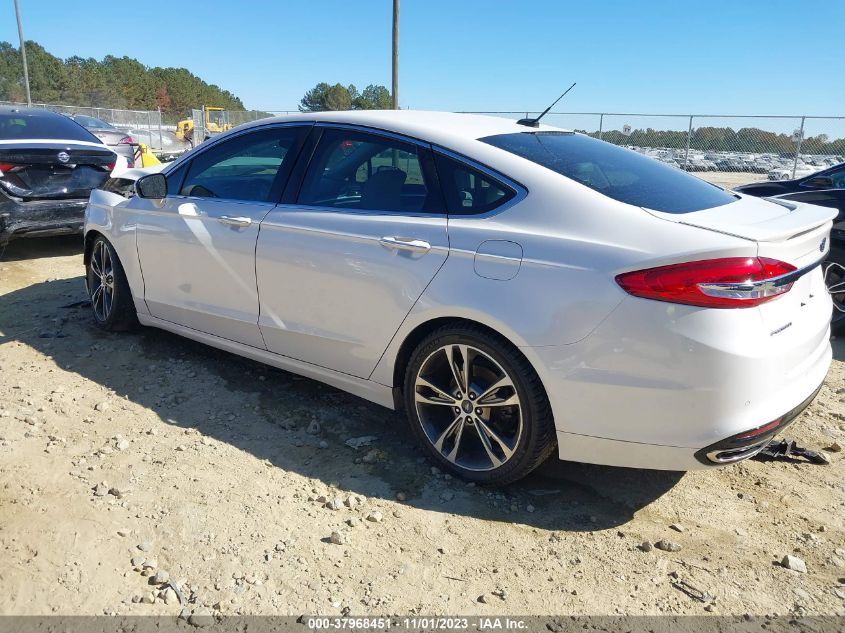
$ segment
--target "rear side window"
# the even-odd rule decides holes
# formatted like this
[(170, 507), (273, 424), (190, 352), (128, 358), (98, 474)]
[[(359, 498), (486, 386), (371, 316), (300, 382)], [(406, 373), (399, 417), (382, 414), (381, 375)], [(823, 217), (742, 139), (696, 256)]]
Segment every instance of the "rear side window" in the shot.
[(431, 183), (430, 153), (424, 148), (391, 137), (343, 129), (326, 129), (323, 134), (305, 175), (298, 202), (303, 205), (335, 208), (339, 210), (360, 210), (402, 213), (443, 212), (437, 206), (436, 188)]
[(435, 159), (438, 175), (446, 202), (449, 214), (456, 215), (463, 215), (485, 213), (498, 207), (514, 197), (515, 192), (505, 185), (476, 169), (459, 161), (440, 154), (435, 154)]
[(735, 195), (673, 167), (623, 148), (579, 134), (567, 132), (522, 132), (485, 137), (480, 140), (538, 164), (580, 183), (613, 199), (633, 205), (669, 213), (685, 213), (729, 204), (737, 199)]
[(0, 113), (0, 140), (49, 139), (83, 141), (101, 143), (99, 139), (79, 124), (68, 117), (47, 111), (40, 112), (22, 111), (23, 112)]

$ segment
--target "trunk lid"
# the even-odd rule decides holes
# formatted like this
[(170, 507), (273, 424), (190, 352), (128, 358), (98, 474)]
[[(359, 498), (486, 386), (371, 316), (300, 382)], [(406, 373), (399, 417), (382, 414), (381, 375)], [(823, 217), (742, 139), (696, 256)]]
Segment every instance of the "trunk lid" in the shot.
[(0, 186), (5, 194), (25, 201), (47, 199), (64, 199), (87, 198), (91, 190), (100, 186), (108, 177), (115, 163), (116, 155), (103, 145), (74, 141), (57, 141), (51, 142), (24, 141), (0, 143)]
[(823, 259), (829, 250), (829, 235), (837, 210), (829, 208), (783, 200), (774, 201), (742, 195), (736, 202), (709, 209), (679, 214), (673, 214), (647, 210), (652, 214), (665, 220), (746, 239), (758, 243), (758, 256), (776, 258), (800, 269)]

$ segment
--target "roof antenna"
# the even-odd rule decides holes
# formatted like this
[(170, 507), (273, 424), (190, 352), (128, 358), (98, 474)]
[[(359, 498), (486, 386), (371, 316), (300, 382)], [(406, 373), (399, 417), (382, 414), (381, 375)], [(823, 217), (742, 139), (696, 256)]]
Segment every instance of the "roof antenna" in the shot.
[(535, 118), (524, 118), (517, 121), (517, 124), (529, 127), (538, 128), (540, 119), (546, 115), (576, 84), (574, 81), (573, 83), (566, 91), (538, 116)]

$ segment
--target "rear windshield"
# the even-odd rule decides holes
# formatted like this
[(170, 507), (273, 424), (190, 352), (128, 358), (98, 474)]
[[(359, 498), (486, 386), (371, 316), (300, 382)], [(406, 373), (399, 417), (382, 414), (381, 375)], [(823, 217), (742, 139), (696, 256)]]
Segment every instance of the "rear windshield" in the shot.
[(685, 213), (728, 204), (738, 199), (733, 194), (680, 170), (634, 152), (584, 135), (567, 132), (524, 132), (489, 136), (479, 140), (512, 153), (559, 173), (613, 199), (633, 205), (670, 213)]
[(73, 120), (65, 116), (48, 112), (40, 113), (22, 112), (0, 113), (0, 140), (47, 139), (54, 139), (84, 141), (100, 143), (99, 139)]
[(77, 115), (73, 117), (76, 122), (85, 127), (91, 129), (116, 129), (111, 124), (94, 117), (83, 115)]

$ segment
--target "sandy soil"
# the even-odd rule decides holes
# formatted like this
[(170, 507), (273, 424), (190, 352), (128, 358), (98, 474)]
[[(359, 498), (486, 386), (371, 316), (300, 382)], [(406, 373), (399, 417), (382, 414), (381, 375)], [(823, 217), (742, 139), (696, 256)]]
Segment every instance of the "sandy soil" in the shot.
[[(789, 432), (809, 448), (830, 447), (831, 465), (753, 461), (725, 469), (684, 474), (620, 469), (550, 461), (527, 480), (499, 491), (472, 487), (437, 472), (417, 452), (400, 416), (324, 386), (154, 330), (106, 335), (95, 328), (85, 306), (78, 238), (13, 242), (0, 260), (0, 614), (177, 614), (181, 609), (177, 588), (188, 609), (226, 614), (613, 614), (618, 613), (845, 614), (845, 461), (834, 445), (845, 445), (845, 344), (834, 340), (835, 360), (819, 397)], [(805, 561), (806, 573), (787, 569), (779, 563), (788, 553)], [(641, 546), (663, 539), (682, 546), (674, 553)], [(678, 589), (680, 580), (708, 595), (702, 603)], [(353, 450), (346, 439), (374, 435), (372, 446)]]

